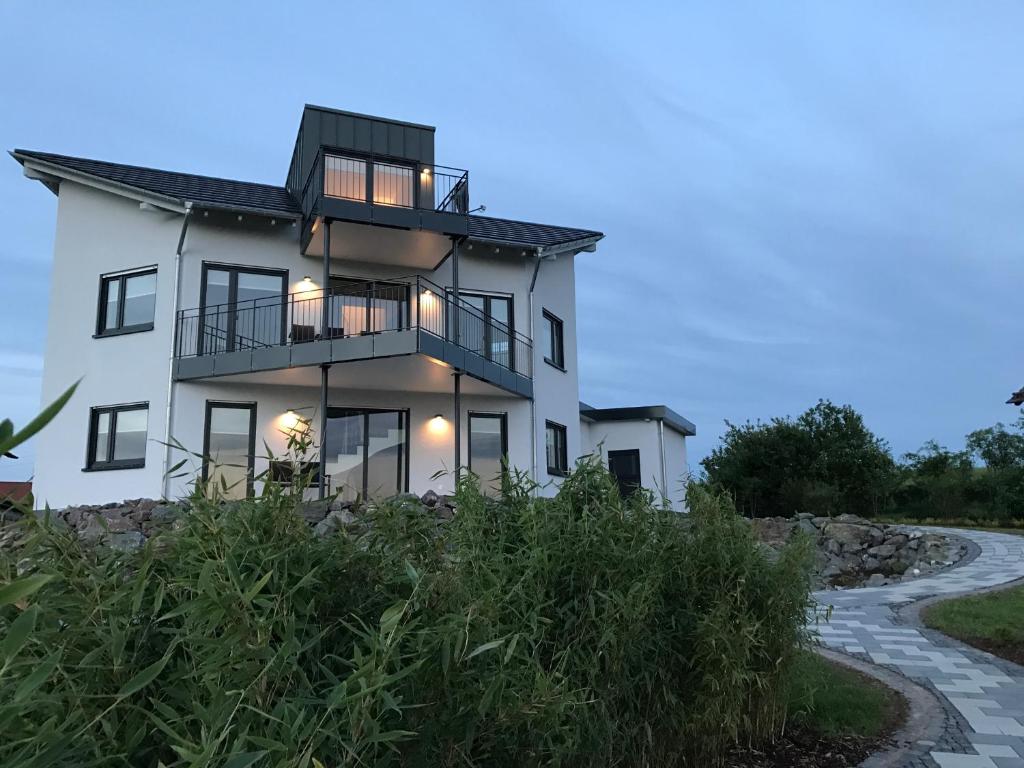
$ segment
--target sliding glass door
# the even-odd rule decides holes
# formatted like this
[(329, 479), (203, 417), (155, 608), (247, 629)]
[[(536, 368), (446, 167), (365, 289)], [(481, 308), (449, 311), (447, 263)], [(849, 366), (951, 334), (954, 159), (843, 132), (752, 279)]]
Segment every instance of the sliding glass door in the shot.
[(331, 277), (330, 318), (330, 334), (332, 338), (406, 329), (409, 324), (409, 286), (405, 284)]
[(353, 500), (357, 497), (378, 499), (404, 492), (408, 485), (408, 413), (403, 410), (360, 409), (332, 407), (327, 412), (327, 428), (325, 444), (326, 470), (332, 492), (338, 493), (342, 499)]
[(201, 307), (200, 355), (280, 345), (284, 340), (285, 328), (284, 304), (286, 292), (286, 272), (215, 265), (204, 265)]

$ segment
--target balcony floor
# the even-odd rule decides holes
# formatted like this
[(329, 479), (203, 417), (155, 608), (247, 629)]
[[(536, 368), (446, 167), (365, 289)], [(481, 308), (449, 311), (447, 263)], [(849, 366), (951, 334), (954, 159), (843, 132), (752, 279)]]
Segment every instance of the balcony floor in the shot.
[[(425, 355), (417, 354), (376, 359), (353, 361), (332, 365), (329, 374), (329, 387), (340, 389), (450, 394), (453, 390), (453, 368)], [(194, 380), (247, 385), (274, 386), (320, 387), (321, 376), (319, 366), (303, 366), (272, 370), (255, 371)], [(462, 393), (469, 395), (507, 397), (516, 395), (504, 389), (467, 374), (462, 380)]]

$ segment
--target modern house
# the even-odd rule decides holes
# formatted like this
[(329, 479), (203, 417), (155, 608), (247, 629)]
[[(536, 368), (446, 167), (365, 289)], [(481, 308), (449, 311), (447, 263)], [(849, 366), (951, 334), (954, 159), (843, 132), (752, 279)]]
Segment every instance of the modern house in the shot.
[[(290, 436), (302, 429), (311, 445), (308, 463), (298, 466), (310, 475), (317, 493), (377, 498), (401, 492), (451, 491), (457, 474), (469, 469), (491, 489), (504, 459), (552, 493), (578, 456), (600, 450), (624, 489), (647, 486), (680, 507), (691, 423), (664, 406), (600, 409), (579, 402), (574, 268), (577, 255), (595, 251), (601, 232), (481, 216), (471, 208), (469, 172), (435, 163), (434, 127), (306, 105), (283, 186), (236, 181), (19, 149), (12, 152), (28, 178), (40, 181), (59, 197), (43, 382), (43, 402), (50, 402), (81, 376), (77, 394), (38, 439), (34, 484), (37, 502), (53, 506), (181, 495), (197, 472), (226, 484), (232, 496), (258, 491), (261, 475), (291, 481), (297, 466), (275, 458), (286, 454)], [(185, 456), (193, 472), (168, 472)]]

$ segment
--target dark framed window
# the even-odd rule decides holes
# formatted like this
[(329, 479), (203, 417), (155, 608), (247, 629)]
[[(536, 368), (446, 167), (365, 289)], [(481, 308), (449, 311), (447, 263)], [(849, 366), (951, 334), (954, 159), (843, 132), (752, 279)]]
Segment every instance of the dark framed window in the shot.
[(148, 420), (148, 403), (126, 404), (91, 408), (90, 415), (86, 470), (128, 469), (144, 467), (147, 442)]
[(542, 339), (545, 361), (561, 370), (565, 370), (563, 331), (563, 321), (547, 310), (543, 310), (543, 316)]
[(256, 404), (251, 402), (243, 403), (207, 400), (206, 406), (203, 453), (203, 480), (207, 483), (211, 493), (217, 492), (221, 498), (238, 499), (245, 498), (253, 493), (256, 419)]
[(547, 471), (549, 475), (563, 476), (568, 475), (567, 431), (565, 426), (551, 421), (546, 421), (546, 451)]
[(623, 498), (628, 497), (641, 487), (640, 453), (638, 449), (628, 449), (624, 450), (608, 450), (608, 469), (615, 479)]
[(101, 277), (98, 304), (96, 336), (108, 336), (152, 330), (154, 326), (157, 272), (156, 268), (135, 271)]
[[(459, 333), (459, 345), (511, 370), (515, 370), (514, 317), (514, 301), (511, 294), (490, 294), (460, 290)], [(448, 290), (449, 312), (454, 307), (453, 292)], [(453, 338), (453, 324), (450, 316), (448, 320), (449, 338)]]
[(330, 338), (335, 338), (406, 329), (410, 324), (409, 286), (401, 283), (332, 276), (330, 280), (329, 321), (328, 333)]
[(337, 407), (332, 406), (327, 409), (327, 427), (323, 449), (325, 453), (325, 481), (344, 500), (387, 498), (408, 490), (409, 476), (409, 415), (407, 410), (395, 410)]
[(349, 156), (329, 153), (324, 155), (324, 192), (326, 196), (362, 202), (369, 200), (376, 204), (409, 208), (416, 207), (416, 178), (415, 167), (409, 163), (398, 161), (392, 162), (374, 158)]
[(287, 271), (239, 266), (204, 263), (200, 299), (199, 354), (210, 354), (283, 345), (286, 334)]
[(484, 494), (492, 495), (500, 491), (502, 475), (504, 471), (508, 452), (507, 423), (507, 413), (472, 412), (468, 413), (469, 459), (468, 469), (479, 478), (481, 490)]

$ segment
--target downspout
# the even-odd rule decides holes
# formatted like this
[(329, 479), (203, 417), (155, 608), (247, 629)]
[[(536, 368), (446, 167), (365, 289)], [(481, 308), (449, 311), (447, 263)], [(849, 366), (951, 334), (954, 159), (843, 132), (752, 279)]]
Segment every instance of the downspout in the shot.
[(165, 453), (163, 465), (162, 496), (166, 499), (170, 492), (170, 472), (172, 452), (170, 432), (173, 418), (174, 368), (177, 350), (178, 336), (178, 298), (180, 279), (180, 264), (188, 227), (192, 212), (192, 203), (186, 201), (184, 216), (175, 254), (174, 262), (172, 296), (172, 342), (173, 346), (169, 371), (166, 399), (164, 441), (165, 445)]
[(666, 460), (664, 434), (664, 419), (658, 419), (658, 431), (660, 450), (661, 476), (662, 492), (663, 501), (669, 501), (668, 494)]
[[(537, 454), (537, 432), (535, 396), (531, 396), (530, 401), (530, 424), (531, 446), (531, 478), (535, 483), (539, 482), (538, 477)], [(541, 252), (538, 248), (535, 255), (535, 263), (528, 294), (529, 316), (529, 333), (531, 344), (535, 344), (534, 292), (541, 262)], [(531, 375), (536, 361), (536, 349), (533, 348), (534, 358), (531, 362)]]

